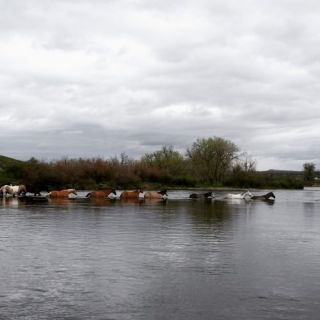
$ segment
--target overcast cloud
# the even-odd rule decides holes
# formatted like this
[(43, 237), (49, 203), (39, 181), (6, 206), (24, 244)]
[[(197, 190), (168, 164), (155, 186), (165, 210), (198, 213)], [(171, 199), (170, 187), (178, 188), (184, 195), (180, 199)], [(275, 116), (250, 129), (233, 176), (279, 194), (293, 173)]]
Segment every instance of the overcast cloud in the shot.
[(182, 153), (198, 138), (217, 136), (229, 139), (257, 160), (257, 169), (301, 169), (304, 162), (314, 161), (320, 167), (319, 137), (320, 133), (320, 1), (250, 0), (186, 0), (182, 1), (162, 0), (0, 0), (0, 133), (1, 145), (0, 154), (25, 160), (33, 156), (42, 160), (58, 159), (62, 157), (110, 157), (125, 152), (131, 157), (138, 158), (145, 153), (157, 150), (163, 145), (172, 145)]

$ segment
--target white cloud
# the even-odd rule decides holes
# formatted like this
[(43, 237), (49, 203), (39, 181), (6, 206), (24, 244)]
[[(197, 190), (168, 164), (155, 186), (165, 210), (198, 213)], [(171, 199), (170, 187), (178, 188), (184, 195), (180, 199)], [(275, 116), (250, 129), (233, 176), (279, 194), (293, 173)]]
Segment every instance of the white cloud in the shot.
[(199, 137), (220, 136), (231, 140), (258, 160), (258, 168), (301, 169), (304, 161), (315, 161), (319, 167), (320, 151), (318, 147), (320, 109), (318, 109), (320, 78), (318, 19), (320, 4), (314, 0), (304, 3), (300, 1), (216, 0), (158, 1), (132, 0), (104, 1), (100, 0), (10, 1), (0, 0), (0, 110), (2, 154), (24, 159), (34, 156), (41, 158), (113, 156), (124, 151), (135, 158), (164, 144), (171, 144), (182, 151)]

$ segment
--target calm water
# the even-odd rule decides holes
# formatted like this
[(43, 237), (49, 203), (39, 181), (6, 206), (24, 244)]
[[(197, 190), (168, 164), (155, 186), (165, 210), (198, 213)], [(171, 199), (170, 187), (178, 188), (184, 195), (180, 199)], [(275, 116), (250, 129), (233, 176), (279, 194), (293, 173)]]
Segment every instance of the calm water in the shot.
[(0, 208), (0, 319), (220, 319), (319, 319), (320, 309), (320, 188), (301, 191), (275, 191), (277, 197), (275, 203), (213, 200), (209, 202), (187, 200), (188, 193), (183, 191), (169, 192), (170, 199), (165, 203), (124, 203), (119, 201), (98, 203), (76, 200), (38, 204), (26, 204), (16, 199), (2, 201)]

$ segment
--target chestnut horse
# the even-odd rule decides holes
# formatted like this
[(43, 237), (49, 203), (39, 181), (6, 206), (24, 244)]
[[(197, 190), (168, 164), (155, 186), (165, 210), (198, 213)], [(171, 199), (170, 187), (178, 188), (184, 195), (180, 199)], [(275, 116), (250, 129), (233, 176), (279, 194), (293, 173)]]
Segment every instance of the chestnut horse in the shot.
[(15, 196), (20, 195), (27, 192), (25, 185), (5, 185), (0, 188), (0, 192), (5, 198), (7, 194), (8, 195)]
[(64, 199), (68, 198), (70, 194), (78, 195), (77, 194), (75, 189), (62, 189), (64, 190), (56, 191), (52, 191), (48, 193), (48, 197), (53, 198), (64, 198)]
[(140, 194), (144, 192), (142, 191), (144, 190), (138, 189), (134, 191), (124, 191), (121, 193), (120, 198), (121, 200), (134, 199), (138, 199), (140, 198)]
[(147, 199), (166, 199), (168, 197), (167, 190), (162, 190), (158, 192), (154, 191), (150, 191), (145, 193), (144, 198)]
[[(86, 196), (86, 198), (96, 199), (111, 198), (115, 198), (116, 194), (116, 190), (111, 188), (106, 190), (101, 190), (89, 192)], [(112, 193), (115, 196), (111, 196)]]

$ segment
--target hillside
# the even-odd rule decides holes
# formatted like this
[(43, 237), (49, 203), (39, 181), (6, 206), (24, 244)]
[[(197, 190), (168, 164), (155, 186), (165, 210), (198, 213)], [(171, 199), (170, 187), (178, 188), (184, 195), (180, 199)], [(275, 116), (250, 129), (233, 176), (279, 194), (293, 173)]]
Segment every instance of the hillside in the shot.
[(262, 172), (270, 175), (277, 176), (281, 177), (281, 176), (298, 177), (303, 177), (303, 171), (285, 170), (270, 169), (265, 171), (260, 171)]
[(14, 183), (15, 179), (9, 172), (11, 172), (7, 169), (9, 168), (20, 164), (24, 162), (19, 160), (0, 155), (0, 185), (8, 183)]
[(21, 163), (24, 161), (22, 161), (12, 158), (0, 155), (0, 168), (6, 167), (13, 164)]

